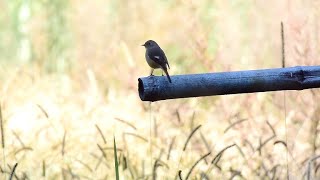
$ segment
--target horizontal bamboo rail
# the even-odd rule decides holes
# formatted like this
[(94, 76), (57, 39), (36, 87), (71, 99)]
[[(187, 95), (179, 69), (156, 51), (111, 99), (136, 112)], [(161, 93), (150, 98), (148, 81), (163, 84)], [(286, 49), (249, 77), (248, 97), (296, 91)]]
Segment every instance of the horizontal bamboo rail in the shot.
[(194, 97), (219, 95), (260, 92), (287, 90), (300, 90), (320, 87), (320, 66), (295, 66), (297, 67), (280, 68), (272, 69), (252, 70), (244, 71), (224, 72), (200, 74), (192, 74), (171, 76), (172, 83), (169, 83), (165, 76), (155, 76), (143, 77), (138, 79), (138, 87), (139, 95), (142, 101), (156, 101), (170, 99)]

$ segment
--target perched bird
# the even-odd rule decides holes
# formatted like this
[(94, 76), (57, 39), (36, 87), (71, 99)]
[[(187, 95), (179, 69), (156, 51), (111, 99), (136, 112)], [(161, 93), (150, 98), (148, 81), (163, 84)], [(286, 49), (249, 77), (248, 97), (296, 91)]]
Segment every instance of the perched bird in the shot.
[(163, 51), (156, 42), (152, 40), (148, 40), (141, 46), (144, 46), (146, 49), (145, 57), (148, 64), (151, 68), (151, 73), (150, 75), (152, 76), (154, 69), (161, 68), (165, 73), (170, 83), (172, 82), (167, 70), (167, 66), (170, 70), (170, 67), (168, 61), (164, 52)]

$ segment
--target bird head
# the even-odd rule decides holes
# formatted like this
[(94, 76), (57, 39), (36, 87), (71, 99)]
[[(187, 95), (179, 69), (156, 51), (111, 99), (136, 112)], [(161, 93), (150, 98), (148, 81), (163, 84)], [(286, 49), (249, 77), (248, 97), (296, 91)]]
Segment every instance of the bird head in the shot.
[(146, 48), (157, 47), (158, 45), (155, 41), (151, 40), (149, 40), (145, 42), (142, 46), (144, 46)]

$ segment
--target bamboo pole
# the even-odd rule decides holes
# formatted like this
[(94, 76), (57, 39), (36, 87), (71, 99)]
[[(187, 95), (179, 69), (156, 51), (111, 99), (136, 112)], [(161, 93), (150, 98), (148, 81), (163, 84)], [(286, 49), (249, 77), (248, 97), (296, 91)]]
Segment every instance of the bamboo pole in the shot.
[(252, 70), (244, 71), (224, 72), (200, 74), (192, 74), (171, 76), (172, 83), (168, 82), (165, 76), (155, 76), (143, 77), (138, 79), (138, 88), (140, 99), (143, 101), (156, 101), (170, 99), (194, 97), (220, 95), (260, 92), (287, 90), (300, 90), (320, 87), (320, 66), (295, 66), (297, 67), (280, 68), (272, 69)]

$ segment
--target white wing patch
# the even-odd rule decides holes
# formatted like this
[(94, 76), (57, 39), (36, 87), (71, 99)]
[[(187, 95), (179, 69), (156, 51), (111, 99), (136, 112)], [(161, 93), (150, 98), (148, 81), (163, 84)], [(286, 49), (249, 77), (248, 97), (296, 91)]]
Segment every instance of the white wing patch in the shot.
[(160, 59), (160, 56), (154, 56), (154, 58), (159, 59)]

